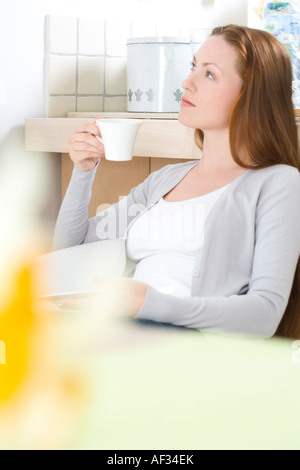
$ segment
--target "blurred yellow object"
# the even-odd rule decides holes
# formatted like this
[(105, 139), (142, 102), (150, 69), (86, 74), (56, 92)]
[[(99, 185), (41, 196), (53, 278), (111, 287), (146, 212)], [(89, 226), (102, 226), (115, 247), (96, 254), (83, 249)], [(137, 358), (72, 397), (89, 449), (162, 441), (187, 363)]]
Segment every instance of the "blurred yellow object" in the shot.
[(35, 274), (29, 263), (16, 274), (15, 286), (11, 286), (11, 299), (0, 309), (0, 338), (5, 347), (5, 364), (0, 364), (0, 449), (58, 449), (73, 448), (78, 445), (77, 441), (83, 427), (83, 422), (90, 399), (92, 390), (88, 367), (81, 365), (81, 339), (77, 336), (76, 321), (66, 322), (56, 316), (57, 312), (48, 310), (37, 301), (38, 293), (34, 282)]
[(12, 396), (24, 379), (28, 365), (28, 360), (30, 337), (33, 326), (33, 322), (32, 289), (30, 272), (29, 268), (24, 267), (16, 276), (15, 284), (12, 289), (12, 297), (8, 305), (4, 306), (0, 305), (0, 338), (5, 346), (5, 360), (6, 364), (0, 366), (0, 403)]
[(0, 434), (0, 449), (50, 449), (73, 448), (77, 446), (92, 393), (98, 389), (91, 386), (91, 375), (82, 355), (83, 339), (75, 319), (60, 314), (48, 305), (42, 304), (38, 299), (44, 281), (37, 271), (33, 258), (46, 251), (50, 241), (49, 221), (45, 215), (45, 209), (49, 201), (49, 195), (51, 168), (43, 154), (39, 159), (37, 154), (24, 151), (23, 128), (16, 128), (11, 131), (0, 151), (0, 216), (1, 220), (0, 239)]

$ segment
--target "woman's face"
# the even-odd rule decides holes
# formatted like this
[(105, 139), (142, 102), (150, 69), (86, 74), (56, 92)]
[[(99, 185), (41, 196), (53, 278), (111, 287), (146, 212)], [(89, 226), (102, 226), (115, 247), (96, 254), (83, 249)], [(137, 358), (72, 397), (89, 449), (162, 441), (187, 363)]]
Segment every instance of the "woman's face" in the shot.
[(237, 53), (234, 48), (220, 36), (212, 36), (204, 43), (195, 55), (192, 69), (189, 75), (182, 85), (184, 89), (178, 120), (184, 125), (190, 127), (200, 129), (204, 131), (211, 130), (219, 130), (228, 128), (230, 115), (232, 107), (241, 89), (243, 83), (237, 71), (238, 57)]

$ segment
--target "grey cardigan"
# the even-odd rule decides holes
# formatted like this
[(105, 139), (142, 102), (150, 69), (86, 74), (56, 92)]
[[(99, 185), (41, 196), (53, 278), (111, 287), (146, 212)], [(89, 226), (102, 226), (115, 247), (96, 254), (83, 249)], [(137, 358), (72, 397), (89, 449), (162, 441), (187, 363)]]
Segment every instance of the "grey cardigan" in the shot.
[[(287, 304), (300, 252), (300, 174), (297, 169), (286, 165), (276, 165), (264, 169), (248, 170), (240, 176), (227, 188), (210, 213), (205, 224), (204, 244), (195, 261), (190, 298), (182, 298), (162, 293), (149, 286), (144, 304), (136, 317), (208, 331), (225, 331), (265, 337), (274, 336)], [(88, 206), (96, 169), (88, 172), (80, 172), (75, 167), (57, 220), (53, 248), (58, 249), (108, 238), (121, 238), (126, 241), (126, 232), (131, 222), (177, 185), (186, 174), (199, 161), (189, 161), (166, 166), (152, 174), (119, 202), (92, 218), (88, 219)]]

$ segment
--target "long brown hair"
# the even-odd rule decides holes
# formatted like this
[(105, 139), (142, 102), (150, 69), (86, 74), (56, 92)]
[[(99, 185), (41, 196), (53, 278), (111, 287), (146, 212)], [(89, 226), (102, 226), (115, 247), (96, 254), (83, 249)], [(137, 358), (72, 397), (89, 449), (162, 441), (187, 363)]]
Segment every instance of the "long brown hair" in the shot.
[[(238, 52), (238, 71), (243, 81), (243, 86), (232, 108), (229, 125), (229, 135), (232, 157), (238, 165), (245, 168), (258, 169), (277, 164), (285, 164), (296, 167), (300, 172), (299, 146), (292, 97), (292, 68), (289, 54), (285, 47), (273, 36), (265, 31), (233, 25), (213, 29), (211, 36), (221, 36)], [(299, 258), (288, 304), (276, 333), (277, 336), (300, 339), (300, 260)], [(198, 128), (195, 132), (195, 143), (203, 149), (204, 133)], [(247, 162), (243, 157), (247, 156)]]

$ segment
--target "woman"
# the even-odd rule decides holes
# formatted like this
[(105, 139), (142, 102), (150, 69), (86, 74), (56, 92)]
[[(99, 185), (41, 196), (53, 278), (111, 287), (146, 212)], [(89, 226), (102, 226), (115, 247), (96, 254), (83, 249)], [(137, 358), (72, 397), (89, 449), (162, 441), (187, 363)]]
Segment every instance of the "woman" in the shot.
[[(102, 144), (95, 138), (100, 133), (94, 124), (83, 125), (69, 139), (69, 152), (75, 166), (69, 187), (58, 218), (54, 244), (56, 248), (94, 241), (112, 236), (126, 238), (127, 255), (137, 263), (134, 279), (123, 279), (113, 285), (129, 315), (139, 319), (144, 319), (207, 331), (227, 331), (271, 338), (281, 327), (285, 336), (295, 337), (300, 334), (298, 330), (299, 303), (298, 299), (300, 238), (300, 181), (297, 134), (291, 95), (292, 75), (289, 56), (285, 49), (274, 37), (262, 31), (232, 25), (216, 29), (195, 55), (190, 75), (183, 83), (184, 92), (178, 119), (182, 124), (196, 129), (196, 141), (203, 149), (202, 160), (167, 166), (150, 176), (119, 203), (112, 206), (108, 211), (88, 220), (88, 206), (92, 184), (97, 165), (104, 152)], [(123, 224), (116, 225), (125, 210), (127, 216)], [(101, 285), (104, 291), (112, 287), (109, 281)], [(293, 320), (292, 332), (284, 324), (286, 318), (289, 326)], [(138, 217), (136, 207), (143, 207), (142, 213)], [(166, 219), (171, 225), (166, 229)]]

